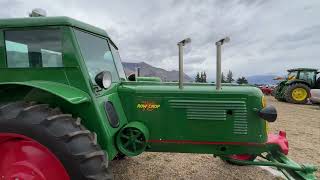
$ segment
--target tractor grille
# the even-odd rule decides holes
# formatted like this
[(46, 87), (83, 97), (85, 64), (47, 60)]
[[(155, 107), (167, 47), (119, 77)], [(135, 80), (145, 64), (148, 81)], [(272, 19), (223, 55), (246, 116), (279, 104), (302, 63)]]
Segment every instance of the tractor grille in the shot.
[(233, 118), (234, 116), (233, 133), (236, 134), (243, 135), (247, 135), (248, 131), (248, 126), (247, 115), (247, 111), (245, 106), (243, 110), (235, 110), (234, 113)]
[(169, 104), (171, 108), (178, 109), (185, 109), (186, 113), (186, 120), (196, 120), (219, 121), (227, 121), (227, 116), (231, 116), (233, 120), (233, 134), (246, 135), (248, 129), (247, 114), (247, 110), (245, 100), (240, 101), (220, 100), (168, 100)]

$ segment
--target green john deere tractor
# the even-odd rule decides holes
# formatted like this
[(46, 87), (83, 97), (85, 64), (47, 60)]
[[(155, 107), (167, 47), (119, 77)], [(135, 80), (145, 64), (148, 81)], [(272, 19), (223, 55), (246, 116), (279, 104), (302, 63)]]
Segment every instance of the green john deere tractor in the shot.
[[(0, 19), (0, 175), (1, 179), (38, 180), (85, 180), (104, 180), (113, 178), (107, 163), (119, 156), (136, 156), (145, 151), (162, 152), (177, 152), (213, 154), (232, 164), (243, 165), (273, 166), (282, 171), (288, 178), (305, 179), (315, 179), (315, 166), (299, 165), (288, 158), (288, 143), (285, 132), (281, 130), (279, 134), (268, 133), (267, 124), (276, 120), (277, 113), (274, 107), (267, 106), (263, 95), (259, 89), (250, 86), (222, 85), (218, 76), (217, 84), (192, 84), (183, 83), (182, 62), (182, 48), (189, 40), (178, 42), (180, 53), (180, 83), (165, 83), (156, 78), (146, 78), (132, 77), (130, 82), (125, 75), (118, 52), (118, 48), (104, 30), (67, 17), (29, 17), (28, 18)], [(218, 52), (217, 65), (218, 74), (221, 75), (220, 58), (221, 45), (227, 42), (227, 38), (216, 42)], [(263, 159), (254, 161), (256, 157)]]
[(285, 101), (291, 103), (300, 104), (304, 104), (308, 102), (308, 98), (310, 97), (310, 89), (320, 89), (320, 77), (317, 77), (318, 72), (319, 73), (317, 69), (305, 68), (299, 68), (295, 69), (292, 69), (288, 70), (288, 75), (286, 79), (281, 81), (275, 89), (274, 91), (274, 95), (277, 100), (281, 101)]

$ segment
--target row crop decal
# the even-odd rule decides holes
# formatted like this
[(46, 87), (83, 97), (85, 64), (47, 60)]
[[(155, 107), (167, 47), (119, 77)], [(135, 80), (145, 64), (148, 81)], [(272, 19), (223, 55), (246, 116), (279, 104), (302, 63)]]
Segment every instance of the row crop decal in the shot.
[(160, 104), (154, 103), (156, 102), (148, 101), (142, 101), (142, 102), (137, 104), (137, 109), (139, 109), (143, 111), (152, 111), (156, 110), (160, 108)]

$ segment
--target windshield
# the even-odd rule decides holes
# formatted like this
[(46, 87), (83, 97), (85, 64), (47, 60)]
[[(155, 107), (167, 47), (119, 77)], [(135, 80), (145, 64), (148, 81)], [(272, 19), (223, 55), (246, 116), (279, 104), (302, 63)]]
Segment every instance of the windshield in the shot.
[(92, 81), (95, 85), (95, 81), (94, 79), (96, 75), (100, 72), (105, 71), (109, 71), (112, 75), (112, 81), (115, 82), (119, 82), (119, 77), (113, 58), (112, 53), (108, 45), (108, 41), (106, 39), (83, 32), (79, 30), (75, 30), (78, 42), (80, 47), (81, 53), (86, 65), (88, 71)]
[(292, 80), (296, 78), (297, 74), (297, 71), (291, 71), (293, 72), (289, 72), (288, 76), (288, 80)]

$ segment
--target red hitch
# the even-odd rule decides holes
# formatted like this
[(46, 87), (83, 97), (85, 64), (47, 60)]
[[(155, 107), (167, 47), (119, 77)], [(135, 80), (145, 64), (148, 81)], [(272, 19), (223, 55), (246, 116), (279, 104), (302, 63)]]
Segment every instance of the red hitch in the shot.
[(286, 155), (288, 154), (289, 148), (288, 141), (286, 137), (286, 132), (284, 131), (279, 131), (279, 134), (268, 134), (268, 139), (267, 144), (275, 144), (279, 146), (282, 153)]

